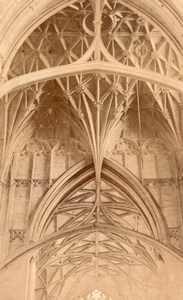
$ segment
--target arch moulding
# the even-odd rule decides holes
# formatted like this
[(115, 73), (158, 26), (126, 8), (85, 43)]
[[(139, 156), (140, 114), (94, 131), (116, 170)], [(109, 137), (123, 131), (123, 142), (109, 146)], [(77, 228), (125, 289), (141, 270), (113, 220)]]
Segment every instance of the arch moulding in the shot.
[[(30, 226), (28, 232), (27, 242), (36, 241), (42, 238), (42, 234), (48, 223), (53, 213), (59, 204), (64, 202), (65, 198), (70, 196), (85, 184), (94, 179), (95, 174), (93, 165), (89, 160), (84, 160), (73, 167), (59, 178), (50, 189), (42, 200), (38, 203), (30, 220)], [(140, 209), (145, 218), (149, 221), (149, 226), (155, 239), (162, 241), (167, 241), (167, 236), (166, 227), (164, 219), (154, 201), (145, 189), (131, 173), (122, 167), (117, 166), (114, 162), (105, 159), (103, 164), (102, 173), (102, 179), (110, 184), (120, 192), (121, 189), (135, 204), (136, 200)]]
[(22, 88), (28, 85), (34, 84), (35, 82), (39, 82), (43, 81), (50, 80), (61, 77), (83, 73), (84, 74), (95, 72), (98, 73), (105, 73), (133, 78), (138, 80), (147, 81), (172, 89), (182, 92), (183, 90), (183, 83), (179, 80), (172, 79), (167, 76), (161, 75), (151, 71), (147, 71), (142, 69), (129, 66), (116, 64), (107, 62), (97, 61), (95, 62), (88, 62), (80, 64), (76, 63), (70, 64), (72, 65), (59, 66), (45, 69), (34, 72), (14, 78), (2, 84), (0, 92), (0, 97), (2, 97), (6, 94), (11, 92), (17, 89)]
[[(0, 41), (6, 41), (5, 45), (2, 42), (0, 55), (3, 61), (3, 71), (1, 76), (6, 77), (8, 69), (15, 54), (23, 42), (34, 29), (47, 19), (66, 6), (74, 4), (75, 0), (64, 0), (60, 1), (56, 0), (52, 1), (46, 1), (42, 0), (38, 1), (31, 1), (21, 1), (21, 3), (11, 1), (8, 6), (8, 10), (2, 3), (2, 18), (3, 22), (0, 31)], [(146, 17), (151, 22), (157, 25), (177, 51), (182, 55), (182, 43), (181, 28), (182, 24), (180, 16), (183, 9), (181, 2), (176, 10), (172, 8), (172, 4), (160, 0), (158, 4), (151, 1), (151, 10), (149, 11), (147, 3), (145, 0), (141, 1), (131, 0), (132, 1), (121, 0), (120, 2), (124, 5)], [(168, 22), (171, 18), (172, 22)]]

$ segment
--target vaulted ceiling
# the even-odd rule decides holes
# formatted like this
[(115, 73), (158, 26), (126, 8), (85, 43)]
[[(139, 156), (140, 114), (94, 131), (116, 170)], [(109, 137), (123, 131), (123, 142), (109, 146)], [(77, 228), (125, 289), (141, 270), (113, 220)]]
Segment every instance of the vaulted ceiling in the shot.
[[(36, 260), (37, 265), (36, 300), (66, 299), (70, 300), (101, 299), (146, 299), (155, 300), (163, 294), (159, 275), (162, 271), (164, 264), (161, 248), (165, 247), (182, 255), (182, 171), (183, 127), (182, 122), (183, 112), (182, 91), (183, 87), (182, 40), (178, 28), (182, 28), (181, 19), (183, 7), (181, 1), (176, 1), (178, 10), (174, 11), (173, 2), (156, 1), (142, 1), (82, 0), (71, 1), (53, 2), (49, 13), (34, 21), (36, 9), (44, 14), (45, 7), (42, 1), (30, 2), (29, 9), (35, 12), (30, 22), (32, 27), (19, 35), (19, 40), (7, 31), (3, 33), (11, 39), (2, 47), (1, 123), (1, 181), (7, 189), (4, 199), (6, 213), (3, 218), (6, 236), (3, 241), (3, 259), (8, 258), (17, 250), (24, 252), (25, 248), (36, 243), (37, 247)], [(167, 19), (167, 11), (175, 21), (171, 27)], [(9, 41), (14, 45), (15, 49), (7, 49)], [(27, 7), (22, 6), (19, 17)], [(25, 28), (26, 20), (22, 19)]]

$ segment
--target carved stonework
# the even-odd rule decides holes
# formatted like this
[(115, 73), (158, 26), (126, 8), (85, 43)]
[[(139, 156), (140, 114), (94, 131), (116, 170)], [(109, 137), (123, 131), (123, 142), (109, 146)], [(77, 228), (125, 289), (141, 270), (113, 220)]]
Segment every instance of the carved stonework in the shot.
[(83, 84), (78, 84), (76, 87), (76, 92), (79, 94), (83, 94), (85, 91), (85, 85)]
[(50, 139), (46, 140), (46, 141), (49, 145), (51, 148), (52, 149), (59, 141), (59, 139)]
[(170, 93), (170, 90), (166, 88), (161, 88), (160, 90), (162, 94), (167, 95)]
[(145, 21), (142, 17), (138, 17), (136, 21), (139, 26), (144, 26), (145, 22)]
[(44, 186), (48, 187), (49, 185), (49, 180), (45, 179), (22, 179), (24, 180), (20, 179), (15, 179), (14, 184), (11, 185), (15, 185), (17, 187), (28, 187), (32, 185), (35, 186)]
[(130, 36), (133, 41), (134, 41), (138, 40), (139, 36), (140, 35), (136, 32), (133, 32)]
[(170, 186), (176, 184), (176, 180), (173, 178), (161, 178), (157, 179), (153, 178), (145, 178), (143, 181), (144, 185), (147, 187), (165, 186)]
[(16, 179), (15, 182), (16, 187), (27, 187), (31, 186), (31, 180), (26, 180)]
[(60, 142), (55, 146), (54, 151), (55, 155), (69, 155), (67, 154), (74, 155), (81, 155), (85, 156), (86, 154), (86, 152), (83, 145), (79, 140), (73, 139), (72, 139), (70, 143), (66, 142)]
[(161, 186), (170, 186), (176, 183), (176, 180), (173, 178), (162, 178), (158, 180), (158, 181)]
[(157, 184), (157, 179), (149, 178), (148, 179), (144, 179), (143, 182), (144, 186), (149, 187), (147, 188), (152, 187), (156, 187), (158, 183)]
[(136, 55), (139, 57), (147, 56), (146, 55), (148, 51), (148, 48), (144, 45), (138, 45), (135, 50)]
[(138, 155), (140, 152), (140, 150), (139, 150), (137, 145), (129, 140), (122, 138), (123, 139), (119, 139), (112, 151), (107, 153), (108, 156), (113, 155), (122, 155), (126, 153), (126, 154), (131, 155)]
[(155, 60), (159, 59), (159, 53), (155, 51), (151, 53), (151, 58)]
[(118, 96), (119, 92), (119, 85), (117, 83), (113, 83), (110, 88), (111, 93), (116, 96)]
[(35, 185), (36, 187), (39, 186), (49, 187), (49, 180), (39, 179), (34, 179), (31, 181), (34, 187)]
[(168, 229), (168, 233), (170, 238), (176, 241), (179, 241), (180, 239), (180, 228), (178, 227), (173, 227), (175, 228), (170, 228)]
[(43, 141), (35, 139), (33, 139), (28, 143), (26, 144), (20, 154), (21, 156), (25, 156), (30, 154), (34, 154), (35, 153), (40, 156), (41, 155), (49, 155), (50, 153), (49, 145), (48, 145)]
[[(0, 92), (3, 97), (0, 106), (1, 161), (1, 190), (0, 263), (4, 267), (0, 276), (0, 299), (21, 300), (25, 293), (29, 299), (44, 300), (74, 299), (81, 300), (147, 300), (181, 298), (181, 273), (183, 266), (177, 250), (182, 238), (181, 206), (183, 186), (183, 147), (183, 129), (182, 125), (183, 111), (179, 111), (179, 102), (183, 102), (183, 61), (181, 56), (183, 31), (180, 6), (183, 0), (168, 1), (76, 0), (39, 0), (35, 1), (17, 0), (4, 5), (2, 12), (8, 12), (3, 20), (1, 33), (3, 47), (0, 51), (4, 56), (5, 61), (0, 61), (0, 77), (8, 72), (7, 79)], [(178, 23), (171, 24), (176, 18)]]
[(9, 231), (10, 233), (10, 242), (14, 242), (12, 241), (17, 240), (24, 241), (25, 235), (25, 230), (11, 230)]
[(10, 179), (6, 179), (4, 182), (0, 182), (0, 186), (5, 187), (10, 187), (14, 185), (16, 183), (12, 183)]
[(157, 139), (154, 139), (150, 141), (145, 143), (143, 146), (143, 154), (148, 155), (158, 155), (166, 157), (171, 155), (171, 151), (169, 151), (163, 142)]

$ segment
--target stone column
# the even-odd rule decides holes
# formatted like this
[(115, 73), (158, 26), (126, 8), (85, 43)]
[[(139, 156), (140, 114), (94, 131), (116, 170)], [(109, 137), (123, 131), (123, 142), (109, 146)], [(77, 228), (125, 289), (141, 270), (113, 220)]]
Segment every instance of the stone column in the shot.
[(34, 257), (33, 256), (30, 260), (29, 265), (28, 279), (27, 296), (27, 300), (34, 300), (35, 298), (35, 290), (36, 274), (36, 262)]

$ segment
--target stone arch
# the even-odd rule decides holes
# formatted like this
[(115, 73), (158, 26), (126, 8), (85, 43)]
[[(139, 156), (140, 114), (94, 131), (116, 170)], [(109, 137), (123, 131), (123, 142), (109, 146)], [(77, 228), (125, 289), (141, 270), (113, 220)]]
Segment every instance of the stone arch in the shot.
[[(120, 165), (115, 162), (105, 159), (104, 161), (102, 173), (103, 178), (109, 178), (109, 175), (112, 179), (112, 184), (114, 180), (115, 187), (120, 187), (120, 181), (125, 183), (126, 184), (127, 182), (127, 186), (123, 185), (123, 188), (125, 188), (127, 193), (131, 190), (131, 195), (132, 195), (134, 191), (136, 196), (133, 198), (136, 202), (135, 198), (140, 200), (138, 205), (142, 205), (141, 208), (144, 213), (148, 215), (148, 220), (152, 219), (151, 220), (152, 223), (151, 223), (150, 227), (154, 227), (153, 232), (156, 232), (156, 229), (158, 235), (163, 232), (164, 238), (163, 236), (159, 239), (166, 239), (166, 227), (164, 218), (160, 212), (156, 204), (149, 194), (135, 177), (135, 176), (131, 174), (131, 172), (126, 169), (121, 167)], [(152, 213), (151, 217), (148, 213)]]
[(101, 62), (86, 62), (88, 63), (76, 64), (72, 65), (60, 66), (49, 68), (45, 70), (40, 70), (36, 72), (30, 73), (10, 80), (2, 85), (0, 95), (2, 98), (5, 94), (20, 88), (22, 88), (28, 85), (30, 85), (36, 82), (41, 82), (41, 81), (54, 79), (60, 77), (84, 73), (86, 74), (94, 72), (99, 73), (106, 73), (116, 75), (125, 76), (136, 79), (144, 81), (148, 80), (148, 81), (162, 85), (174, 90), (179, 91), (183, 91), (183, 83), (179, 80), (173, 79), (167, 76), (165, 76), (141, 69), (137, 69), (133, 67), (129, 66), (123, 66), (123, 68), (117, 64)]
[[(49, 151), (47, 152), (51, 153), (51, 148), (49, 144), (44, 140), (40, 138), (33, 138), (30, 140), (31, 139), (24, 141), (25, 142), (19, 144), (19, 145), (15, 151), (16, 152), (23, 151), (27, 151), (33, 153), (41, 151), (41, 148), (39, 149), (38, 145), (42, 145), (45, 149), (45, 151)], [(36, 148), (36, 144), (37, 146), (37, 150), (33, 148), (34, 146), (34, 144)]]
[[(150, 237), (140, 232), (126, 228), (112, 226), (113, 219), (111, 213), (111, 219), (108, 226), (104, 223), (100, 224), (86, 224), (75, 229), (59, 230), (44, 236), (44, 230), (53, 214), (60, 201), (64, 202), (67, 196), (73, 195), (78, 192), (78, 189), (84, 187), (87, 182), (92, 182), (96, 178), (95, 192), (101, 192), (100, 188), (98, 188), (100, 183), (98, 179), (100, 176), (95, 176), (93, 162), (84, 160), (67, 171), (58, 179), (49, 182), (49, 187), (53, 184), (46, 196), (37, 203), (32, 212), (30, 218), (30, 234), (25, 242), (22, 237), (22, 246), (9, 253), (7, 260), (12, 258), (15, 253), (14, 259), (19, 255), (20, 261), (25, 252), (30, 253), (37, 251), (41, 252), (45, 245), (54, 247), (54, 243), (63, 237), (67, 239), (77, 232), (79, 240), (83, 232), (115, 232), (116, 239), (118, 235), (125, 236), (133, 236), (134, 240), (139, 241), (143, 241), (157, 249), (164, 249), (171, 252), (172, 256), (179, 256), (179, 251), (176, 252), (174, 240), (182, 239), (182, 231), (179, 237), (179, 228), (181, 228), (181, 218), (180, 221), (180, 227), (171, 228), (167, 229), (166, 221), (160, 211), (160, 207), (154, 201), (150, 194), (151, 191), (142, 186), (128, 171), (114, 163), (105, 159), (101, 168), (101, 175), (102, 180), (111, 186), (114, 191), (122, 192), (132, 199), (141, 212), (152, 235)], [(99, 78), (102, 71), (106, 77), (119, 76), (128, 78), (137, 82), (137, 90), (139, 85), (138, 80), (148, 81), (150, 86), (153, 83), (174, 89), (173, 93), (176, 97), (168, 98), (169, 91), (165, 89), (167, 103), (171, 102), (171, 109), (168, 105), (168, 109), (174, 113), (174, 109), (176, 110), (175, 115), (168, 114), (164, 105), (164, 96), (158, 99), (159, 94), (153, 93), (154, 100), (162, 102), (161, 108), (165, 119), (171, 116), (170, 125), (177, 119), (175, 123), (182, 120), (175, 117), (179, 115), (179, 104), (181, 104), (179, 94), (174, 91), (182, 92), (183, 88), (182, 80), (182, 70), (178, 68), (177, 77), (173, 76), (172, 72), (160, 71), (161, 75), (145, 70), (139, 70), (137, 65), (130, 66), (120, 65), (105, 49), (101, 47), (101, 62), (94, 56), (94, 61), (86, 62), (94, 52), (94, 43), (85, 56), (71, 66), (55, 67), (51, 68), (52, 64), (47, 69), (42, 72), (37, 70), (34, 74), (30, 74), (31, 68), (29, 70), (29, 74), (15, 78), (4, 83), (8, 68), (15, 53), (17, 47), (21, 45), (23, 40), (41, 23), (49, 17), (55, 14), (61, 8), (70, 4), (75, 4), (76, 0), (66, 1), (61, 1), (55, 0), (47, 2), (48, 7), (44, 6), (44, 1), (40, 0), (32, 5), (24, 0), (17, 5), (19, 10), (14, 11), (14, 7), (11, 1), (8, 7), (15, 15), (7, 28), (7, 32), (3, 27), (4, 32), (1, 36), (3, 41), (9, 41), (1, 47), (2, 59), (0, 56), (0, 65), (2, 88), (0, 92), (2, 96), (8, 97), (7, 93), (26, 86), (30, 84), (52, 79), (60, 80), (64, 81), (66, 76), (84, 76), (94, 73)], [(163, 1), (150, 5), (144, 0), (139, 4), (134, 0), (129, 1), (125, 0), (120, 0), (116, 3), (121, 3), (151, 20), (164, 32), (165, 41), (170, 44), (177, 54), (181, 60), (181, 36), (182, 26), (179, 17), (181, 13), (177, 11), (179, 6), (175, 10), (170, 3), (164, 4), (164, 9), (158, 12), (158, 5), (160, 6)], [(12, 184), (8, 185), (5, 180), (2, 183), (3, 204), (2, 214), (7, 215), (3, 211), (12, 195)], [(34, 125), (31, 123), (24, 136), (19, 134), (16, 139), (9, 146), (14, 150), (18, 144), (18, 138), (24, 137), (28, 138), (28, 131)], [(4, 227), (4, 219), (2, 222), (2, 233), (6, 227), (4, 234), (6, 240), (8, 230), (11, 229), (11, 221), (7, 221)], [(167, 25), (169, 21), (169, 16), (172, 16), (171, 20), (179, 19), (171, 28)], [(4, 152), (8, 158), (8, 162), (4, 164), (9, 166), (10, 150), (4, 147)], [(11, 211), (11, 204), (8, 207), (8, 219), (13, 214)], [(182, 184), (182, 178), (179, 179), (174, 181), (177, 186)], [(171, 135), (175, 134), (175, 141), (179, 141), (176, 134), (176, 130), (173, 130)], [(115, 86), (111, 86), (113, 95), (117, 93)], [(168, 59), (166, 69), (171, 68), (171, 63)], [(169, 244), (169, 240), (173, 235), (172, 249)], [(12, 15), (8, 13), (3, 26)], [(6, 196), (5, 190), (10, 188), (11, 193)], [(34, 4), (38, 6), (38, 10), (31, 14), (35, 7)], [(15, 23), (14, 34), (9, 34)], [(78, 95), (82, 90), (82, 86), (78, 86)], [(97, 109), (100, 115), (99, 103), (97, 101)], [(179, 27), (178, 34), (172, 32)], [(14, 234), (19, 236), (19, 231), (15, 230)], [(180, 192), (179, 187), (175, 187), (176, 192)], [(174, 284), (172, 289), (173, 291), (178, 284)], [(152, 8), (152, 12), (148, 12), (147, 8)], [(177, 194), (176, 202), (180, 200)], [(11, 271), (11, 265), (9, 265), (9, 274)], [(95, 136), (94, 130), (90, 135)], [(168, 20), (164, 26), (162, 22)], [(143, 246), (137, 244), (136, 246), (143, 248)], [(162, 17), (159, 23), (158, 16)], [(6, 114), (8, 110), (6, 103), (2, 103), (7, 107)], [(107, 0), (110, 4), (115, 2)], [(78, 117), (83, 118), (82, 113)], [(23, 235), (27, 233), (25, 225), (25, 231)], [(102, 123), (103, 119), (101, 116), (100, 120)], [(180, 36), (180, 41), (176, 38)], [(104, 56), (108, 62), (104, 61)], [(29, 120), (25, 120), (27, 125)], [(7, 263), (6, 258), (3, 263)], [(157, 59), (155, 54), (154, 61)], [(10, 119), (8, 115), (7, 122)], [(21, 22), (18, 21), (23, 17)], [(174, 267), (175, 272), (176, 274), (176, 267)], [(26, 15), (27, 9), (29, 13)], [(96, 110), (92, 108), (92, 112)], [(72, 214), (72, 210), (68, 213)], [(94, 162), (96, 157), (94, 155)], [(115, 51), (111, 53), (115, 54)], [(95, 124), (95, 118), (93, 124)], [(177, 152), (180, 152), (178, 148)], [(180, 283), (180, 277), (178, 281)]]
[[(31, 217), (28, 238), (29, 241), (33, 240), (35, 241), (41, 238), (45, 227), (56, 208), (60, 202), (64, 201), (65, 197), (72, 193), (85, 183), (94, 178), (94, 172), (93, 165), (90, 161), (89, 165), (87, 160), (84, 160), (76, 165), (58, 179), (50, 189), (41, 202), (38, 203)], [(149, 228), (152, 232), (154, 238), (161, 240), (166, 240), (167, 238), (166, 227), (163, 216), (162, 216), (152, 198), (135, 177), (126, 170), (116, 164), (105, 159), (102, 170), (102, 178), (110, 183), (119, 190), (122, 189), (134, 202), (139, 208), (147, 221)]]
[(81, 185), (92, 178), (93, 178), (94, 174), (93, 164), (88, 162), (86, 159), (73, 167), (61, 176), (54, 184), (49, 190), (41, 203), (38, 203), (31, 217), (30, 222), (30, 226), (29, 231), (28, 240), (37, 240), (40, 238), (45, 226), (47, 223), (50, 216), (54, 211), (62, 198), (62, 201), (66, 195), (73, 192), (77, 187)]
[[(17, 31), (21, 32), (21, 39), (20, 37), (15, 40), (11, 37), (13, 48), (7, 50), (6, 46), (5, 49), (2, 53), (5, 59), (4, 67), (3, 76), (6, 76), (6, 73), (13, 58), (14, 54), (13, 47), (14, 49), (18, 49), (22, 43), (22, 41), (26, 39), (30, 32), (35, 29), (38, 25), (51, 16), (57, 12), (63, 7), (69, 4), (64, 1), (62, 3), (55, 1), (50, 1), (49, 5), (45, 5), (41, 3), (35, 7), (28, 4), (18, 8), (20, 13), (21, 18), (24, 13), (30, 17), (28, 18), (29, 22), (24, 22), (24, 30), (18, 27)], [(154, 11), (155, 11), (155, 7), (153, 7), (152, 15), (148, 12), (146, 7), (146, 11), (144, 14), (141, 3), (130, 3), (124, 0), (125, 1), (119, 1), (123, 4), (141, 14), (146, 16), (149, 20), (159, 26), (165, 34), (169, 41), (173, 41), (176, 45), (177, 49), (181, 52), (181, 48), (177, 37), (175, 37), (169, 33), (163, 23), (159, 23)], [(11, 27), (14, 26), (14, 22), (21, 24), (23, 22), (19, 22), (18, 13), (14, 14), (15, 8), (13, 4), (9, 8), (9, 13), (6, 12), (7, 16), (6, 20), (11, 17), (12, 19), (10, 26), (6, 26), (6, 21), (4, 23), (4, 27), (7, 28), (3, 36), (10, 35)], [(160, 14), (165, 21), (168, 16), (163, 12), (165, 11), (160, 9), (158, 13)], [(38, 15), (32, 19), (32, 10), (36, 9), (40, 11)], [(163, 6), (166, 8), (166, 12), (170, 14), (172, 7), (167, 4)], [(69, 1), (72, 5), (75, 1)], [(180, 26), (179, 22), (177, 22), (177, 26)], [(14, 15), (13, 19), (12, 14)]]

